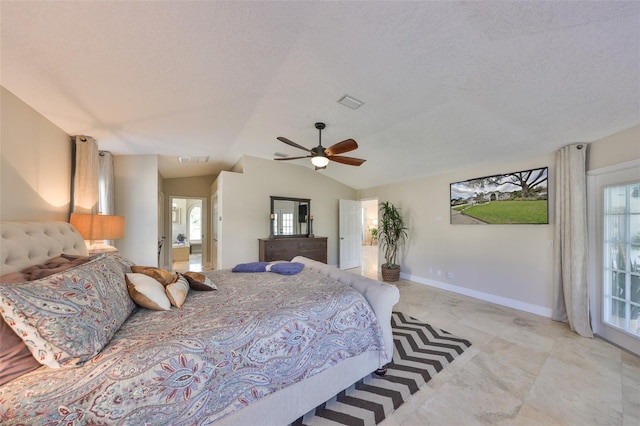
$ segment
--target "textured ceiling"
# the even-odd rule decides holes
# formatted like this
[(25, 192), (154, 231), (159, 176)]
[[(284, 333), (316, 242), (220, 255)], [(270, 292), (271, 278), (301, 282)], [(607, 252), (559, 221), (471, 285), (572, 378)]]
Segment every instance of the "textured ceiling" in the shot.
[[(360, 168), (332, 163), (322, 173), (358, 189), (485, 164), (545, 155), (570, 142), (595, 140), (640, 123), (640, 2), (203, 2), (5, 2), (0, 2), (1, 84), (68, 133), (94, 136), (102, 149), (118, 154), (160, 154), (161, 174), (166, 178), (219, 173), (230, 168), (243, 154), (272, 159), (277, 151), (296, 157), (305, 153), (275, 140), (280, 135), (310, 148), (319, 142), (315, 121), (328, 123), (322, 139), (325, 147), (349, 137), (357, 140), (361, 148), (347, 155), (368, 159)], [(177, 155), (212, 156), (211, 164), (178, 165)], [(345, 93), (365, 102), (361, 108), (352, 111), (336, 102)], [(307, 159), (290, 161), (311, 168)]]

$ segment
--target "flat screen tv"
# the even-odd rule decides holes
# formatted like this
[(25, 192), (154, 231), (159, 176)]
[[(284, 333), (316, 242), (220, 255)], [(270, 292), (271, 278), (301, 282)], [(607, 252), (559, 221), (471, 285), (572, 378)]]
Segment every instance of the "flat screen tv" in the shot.
[(548, 224), (548, 167), (534, 169), (477, 178), (467, 180), (450, 184), (450, 203), (451, 211), (450, 224)]

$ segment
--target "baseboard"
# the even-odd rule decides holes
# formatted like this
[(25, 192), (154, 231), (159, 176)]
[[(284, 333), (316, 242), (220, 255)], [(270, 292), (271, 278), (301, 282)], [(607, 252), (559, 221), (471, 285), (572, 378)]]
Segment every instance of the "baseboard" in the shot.
[(479, 291), (463, 287), (437, 281), (404, 273), (400, 273), (401, 278), (414, 282), (449, 291), (496, 304), (550, 318), (552, 313), (551, 308), (536, 305)]

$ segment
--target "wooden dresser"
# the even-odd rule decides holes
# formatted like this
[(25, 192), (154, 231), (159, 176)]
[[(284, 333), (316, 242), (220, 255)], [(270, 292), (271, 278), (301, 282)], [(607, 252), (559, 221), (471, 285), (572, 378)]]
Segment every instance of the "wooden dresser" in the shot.
[(265, 239), (259, 239), (259, 261), (268, 261), (282, 260), (291, 261), (294, 257), (299, 255), (325, 263), (327, 263), (327, 237), (299, 238), (288, 238)]

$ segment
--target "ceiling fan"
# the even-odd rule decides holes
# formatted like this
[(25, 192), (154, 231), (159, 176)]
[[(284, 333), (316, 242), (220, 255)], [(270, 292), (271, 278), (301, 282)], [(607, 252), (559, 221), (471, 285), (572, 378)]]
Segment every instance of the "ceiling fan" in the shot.
[(359, 147), (355, 140), (349, 139), (339, 142), (327, 148), (322, 147), (321, 135), (322, 129), (326, 128), (325, 123), (317, 122), (314, 127), (319, 130), (319, 145), (311, 149), (308, 149), (284, 137), (277, 137), (278, 140), (291, 146), (307, 151), (311, 155), (297, 157), (275, 158), (275, 160), (294, 160), (304, 158), (311, 158), (311, 162), (315, 166), (315, 170), (325, 169), (329, 161), (333, 161), (344, 164), (355, 166), (359, 166), (367, 160), (357, 158), (338, 155), (344, 153), (352, 151)]

